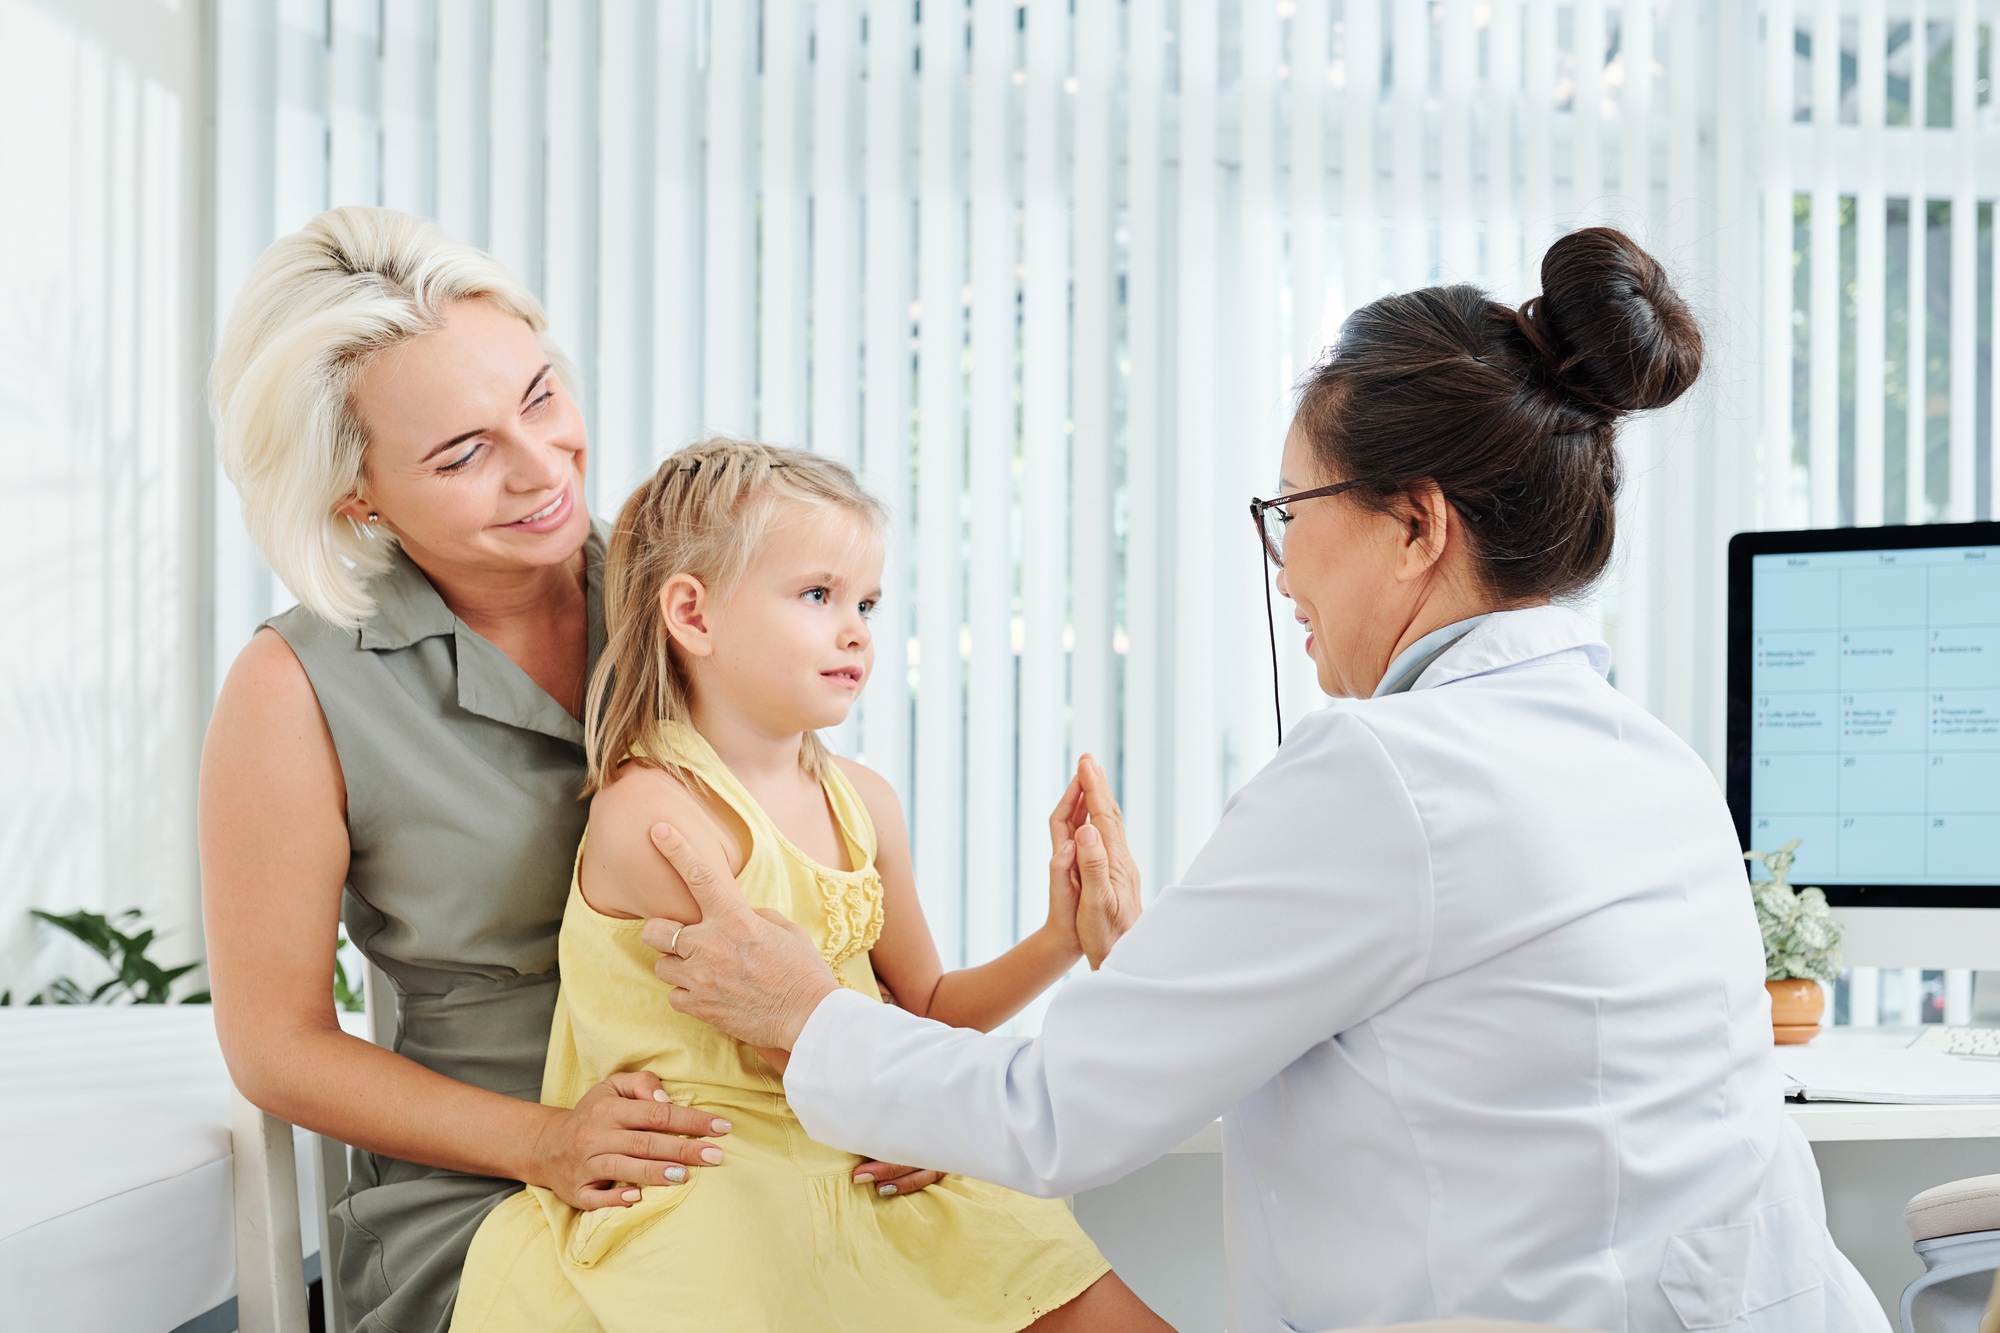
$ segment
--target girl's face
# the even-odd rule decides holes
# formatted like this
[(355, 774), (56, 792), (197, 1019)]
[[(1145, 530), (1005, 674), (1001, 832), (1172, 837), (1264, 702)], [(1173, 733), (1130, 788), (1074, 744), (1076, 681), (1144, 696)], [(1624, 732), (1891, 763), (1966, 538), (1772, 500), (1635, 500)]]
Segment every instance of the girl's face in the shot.
[(484, 300), (467, 300), (446, 308), (443, 325), (376, 356), (363, 371), (354, 389), (354, 405), (369, 439), (355, 499), (340, 511), (365, 526), (372, 512), (427, 571), (504, 573), (564, 564), (581, 550), (590, 526), (582, 486), (588, 452), (581, 412), (554, 375), (540, 342), (526, 323)]
[(880, 599), (884, 556), (881, 535), (861, 517), (837, 507), (781, 501), (771, 516), (758, 552), (733, 586), (717, 599), (681, 575), (670, 581), (661, 598), (670, 629), (693, 670), (698, 711), (723, 706), (778, 736), (821, 729), (845, 721), (873, 669), (874, 647), (868, 619)]
[[(1324, 693), (1340, 697), (1365, 697), (1373, 691), (1389, 665), (1398, 637), (1415, 612), (1422, 586), (1400, 575), (1408, 559), (1408, 546), (1399, 520), (1355, 502), (1350, 494), (1304, 500), (1288, 508), (1293, 520), (1284, 529), (1284, 563), (1274, 586), (1295, 604), (1295, 618), (1308, 629), (1307, 650), (1316, 667), (1317, 682)], [(1280, 495), (1335, 484), (1345, 478), (1327, 476), (1296, 429), (1286, 439), (1281, 467)]]

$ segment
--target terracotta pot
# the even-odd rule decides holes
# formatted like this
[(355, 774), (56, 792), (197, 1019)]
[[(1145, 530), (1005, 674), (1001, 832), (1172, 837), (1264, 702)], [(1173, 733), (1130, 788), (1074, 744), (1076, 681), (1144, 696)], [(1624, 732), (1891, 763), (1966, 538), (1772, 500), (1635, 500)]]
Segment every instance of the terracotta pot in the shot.
[(1765, 982), (1770, 998), (1775, 1040), (1777, 1044), (1802, 1044), (1810, 1041), (1820, 1033), (1819, 1023), (1824, 1007), (1824, 991), (1819, 983), (1808, 977)]

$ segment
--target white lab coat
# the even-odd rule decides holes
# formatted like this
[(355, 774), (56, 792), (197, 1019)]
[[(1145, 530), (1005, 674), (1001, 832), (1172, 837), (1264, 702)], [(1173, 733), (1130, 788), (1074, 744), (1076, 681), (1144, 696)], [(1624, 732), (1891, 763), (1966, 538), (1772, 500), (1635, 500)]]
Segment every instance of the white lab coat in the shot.
[(1165, 890), (1101, 967), (1059, 991), (1035, 1040), (953, 1030), (843, 992), (822, 1003), (801, 1035), (784, 1082), (792, 1105), (815, 1138), (869, 1155), (977, 1176), (1043, 1196), (1089, 1189), (1156, 1158), (1225, 1111), (1226, 1237), (1235, 1333), (1274, 1333), (1458, 1316), (1530, 1319), (1592, 1329), (1841, 1333), (1888, 1328), (1881, 1307), (1827, 1234), (1819, 1179), (1807, 1143), (1783, 1113), (1757, 932), (1732, 825), (1713, 777), (1683, 742), (1603, 679), (1609, 653), (1581, 616), (1551, 606), (1490, 616), (1435, 660), (1408, 693), (1336, 704), (1299, 722), (1271, 763), (1230, 801), (1220, 825), (1179, 884)]

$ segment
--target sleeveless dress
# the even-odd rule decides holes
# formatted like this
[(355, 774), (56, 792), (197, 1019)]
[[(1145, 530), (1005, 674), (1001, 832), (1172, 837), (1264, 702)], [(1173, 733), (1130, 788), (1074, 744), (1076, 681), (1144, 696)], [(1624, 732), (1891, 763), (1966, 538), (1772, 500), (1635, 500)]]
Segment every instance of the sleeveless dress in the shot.
[[(666, 1328), (741, 1333), (1016, 1331), (1077, 1296), (1110, 1269), (1061, 1201), (1036, 1199), (955, 1175), (919, 1193), (884, 1198), (849, 1177), (864, 1158), (811, 1140), (788, 1105), (779, 1074), (754, 1050), (671, 1008), (637, 921), (607, 917), (586, 904), (573, 879), (559, 942), (563, 982), (551, 1036), (542, 1100), (565, 1107), (613, 1071), (644, 1069), (657, 1073), (673, 1101), (730, 1119), (724, 1165), (693, 1168), (682, 1186), (648, 1185), (631, 1207), (578, 1211), (537, 1186), (510, 1197), (487, 1217), (472, 1245), (452, 1327), (455, 1333), (636, 1333)], [(880, 1000), (868, 953), (882, 929), (882, 883), (874, 865), (876, 835), (861, 798), (836, 767), (824, 785), (853, 870), (822, 866), (793, 846), (693, 729), (668, 722), (650, 749), (725, 801), (750, 830), (752, 850), (737, 883), (753, 907), (777, 909), (810, 931), (843, 986)]]
[[(298, 607), (269, 620), (303, 665), (331, 734), (346, 787), (350, 857), (342, 905), (348, 936), (394, 983), (399, 1018), (395, 1050), (450, 1078), (524, 1100), (536, 1100), (557, 993), (557, 940), (569, 877), (589, 808), (578, 799), (585, 777), (582, 726), (499, 649), (459, 622), (419, 569), (399, 550), (390, 569), (370, 582), (377, 611), (357, 629), (341, 629)], [(521, 1185), (354, 1151), (350, 1187), (336, 1208), (341, 1283), (356, 1333), (441, 1333), (447, 1327), (466, 1251), (485, 1213)], [(602, 602), (603, 531), (595, 528), (585, 542), (590, 662), (604, 645)]]

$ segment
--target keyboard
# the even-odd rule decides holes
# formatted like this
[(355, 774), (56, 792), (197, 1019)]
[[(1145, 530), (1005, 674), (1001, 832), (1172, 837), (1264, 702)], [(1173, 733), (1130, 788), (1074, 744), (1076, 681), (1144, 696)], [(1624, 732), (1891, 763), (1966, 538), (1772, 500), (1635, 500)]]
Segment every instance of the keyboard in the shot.
[(2000, 1060), (2000, 1028), (1941, 1026), (1926, 1026), (1918, 1037), (1910, 1043), (1912, 1048), (1929, 1049), (1967, 1058)]

